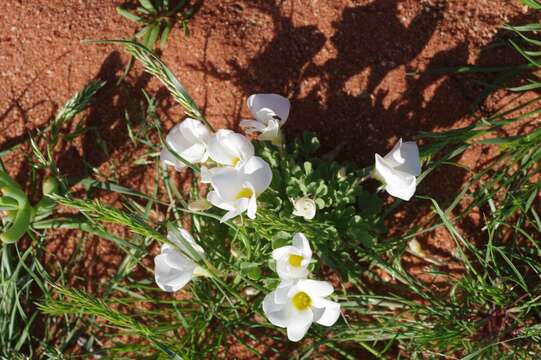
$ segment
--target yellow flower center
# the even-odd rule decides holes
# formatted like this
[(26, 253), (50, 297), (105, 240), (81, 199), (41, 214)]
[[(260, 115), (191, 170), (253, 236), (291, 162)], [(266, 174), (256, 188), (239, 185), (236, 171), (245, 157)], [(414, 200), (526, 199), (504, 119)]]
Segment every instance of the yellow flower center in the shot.
[(235, 157), (231, 160), (232, 166), (236, 166), (241, 160), (241, 158), (239, 157)]
[(299, 255), (291, 254), (289, 257), (288, 261), (290, 265), (296, 267), (300, 267), (303, 259), (303, 257)]
[(253, 196), (253, 192), (252, 189), (245, 187), (240, 190), (236, 196), (236, 198), (234, 199), (238, 200), (244, 198), (250, 198)]
[(310, 307), (311, 303), (311, 299), (306, 293), (301, 291), (302, 292), (299, 292), (293, 296), (292, 301), (293, 304), (297, 310), (304, 310)]

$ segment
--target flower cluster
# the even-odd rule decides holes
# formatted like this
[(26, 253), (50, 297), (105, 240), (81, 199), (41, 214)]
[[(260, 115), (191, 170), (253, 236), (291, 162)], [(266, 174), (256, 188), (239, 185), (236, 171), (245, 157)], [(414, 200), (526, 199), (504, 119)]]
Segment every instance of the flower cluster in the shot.
[[(256, 156), (254, 147), (248, 137), (227, 129), (221, 129), (215, 132), (199, 120), (188, 118), (171, 130), (166, 138), (166, 146), (159, 155), (163, 164), (181, 170), (188, 166), (200, 168), (200, 181), (211, 186), (206, 200), (198, 200), (190, 203), (189, 208), (198, 211), (207, 210), (211, 205), (226, 211), (220, 222), (226, 221), (244, 213), (251, 219), (256, 217), (258, 196), (270, 186), (273, 173), (268, 163), (260, 157)], [(329, 282), (308, 279), (312, 253), (309, 243), (303, 233), (295, 233), (291, 245), (275, 249), (272, 254), (280, 281), (277, 288), (265, 296), (263, 303), (264, 313), (272, 324), (287, 329), (287, 336), (292, 341), (299, 341), (304, 337), (313, 322), (326, 326), (332, 326), (340, 316), (340, 304), (327, 299), (335, 290)], [(162, 245), (160, 254), (155, 257), (155, 281), (163, 291), (174, 292), (185, 286), (194, 276), (207, 273), (196, 265), (203, 259), (205, 252), (188, 232), (182, 229), (169, 229), (167, 244)], [(416, 178), (421, 172), (418, 147), (414, 142), (405, 142), (400, 141), (385, 158), (376, 154), (373, 176), (383, 182), (385, 190), (392, 195), (408, 201), (416, 190)], [(248, 106), (255, 119), (241, 121), (240, 125), (246, 133), (278, 145), (282, 144), (283, 138), (281, 130), (289, 115), (290, 103), (286, 98), (275, 94), (255, 94), (248, 97)], [(316, 214), (316, 201), (306, 195), (293, 200), (293, 215), (312, 221)]]
[[(214, 133), (201, 121), (187, 117), (185, 120), (171, 129), (166, 138), (166, 147), (160, 152), (160, 160), (164, 165), (173, 167), (178, 171), (195, 164), (204, 164), (201, 168), (201, 182), (210, 184), (212, 188), (207, 197), (208, 202), (202, 201), (191, 203), (190, 207), (196, 210), (206, 210), (209, 203), (228, 212), (221, 218), (221, 223), (246, 212), (249, 218), (256, 218), (257, 196), (268, 188), (272, 180), (272, 172), (267, 162), (255, 155), (254, 147), (249, 139), (243, 135), (227, 129), (221, 129)], [(155, 257), (155, 281), (162, 290), (172, 292), (180, 290), (196, 275), (204, 273), (204, 270), (198, 267), (195, 260), (204, 256), (204, 251), (195, 241), (190, 233), (183, 229), (176, 229), (168, 231), (168, 243), (162, 245), (160, 255)], [(273, 94), (255, 94), (248, 97), (248, 106), (256, 120), (243, 120), (241, 125), (247, 133), (257, 133), (260, 140), (268, 140), (278, 144), (282, 137), (280, 129), (286, 121), (289, 114), (290, 104), (286, 98)], [(206, 166), (210, 164), (216, 165), (211, 168)]]
[[(224, 222), (246, 212), (249, 218), (255, 219), (257, 209), (257, 197), (269, 187), (272, 180), (272, 172), (267, 162), (255, 155), (254, 147), (249, 139), (245, 136), (227, 129), (221, 129), (214, 133), (202, 122), (188, 117), (170, 131), (166, 139), (167, 147), (161, 151), (160, 156), (162, 163), (180, 170), (191, 164), (204, 164), (201, 168), (201, 181), (211, 185), (212, 189), (208, 194), (207, 199), (213, 206), (227, 211), (220, 221)], [(258, 134), (258, 139), (281, 143), (281, 129), (288, 117), (291, 103), (285, 98), (275, 94), (255, 94), (248, 97), (248, 106), (255, 120), (243, 120), (240, 125), (248, 133)], [(216, 166), (208, 168), (209, 163)]]
[(340, 303), (325, 299), (335, 291), (329, 282), (306, 279), (309, 273), (308, 266), (312, 258), (312, 251), (305, 235), (301, 233), (296, 233), (293, 238), (292, 245), (279, 248), (273, 251), (272, 256), (276, 263), (276, 269), (281, 281), (277, 288), (265, 297), (263, 303), (263, 309), (269, 321), (273, 324), (287, 329), (288, 340), (298, 341), (303, 338), (313, 322), (326, 326), (332, 326), (338, 319), (340, 315)]

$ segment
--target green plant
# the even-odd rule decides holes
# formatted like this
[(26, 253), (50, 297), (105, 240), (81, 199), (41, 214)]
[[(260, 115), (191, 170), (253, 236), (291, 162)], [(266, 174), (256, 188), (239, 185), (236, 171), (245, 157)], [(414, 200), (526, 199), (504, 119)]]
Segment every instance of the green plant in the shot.
[(178, 24), (183, 30), (186, 36), (189, 34), (188, 22), (191, 18), (196, 10), (196, 6), (191, 6), (187, 0), (138, 0), (140, 5), (133, 12), (121, 6), (116, 8), (118, 13), (128, 19), (137, 23), (142, 27), (135, 35), (136, 38), (141, 39), (143, 44), (150, 48), (154, 48), (159, 40), (161, 48), (165, 45), (172, 29)]
[[(41, 187), (38, 193), (40, 200), (34, 203), (20, 185), (10, 178), (1, 162), (0, 176), (2, 185), (2, 210), (7, 213), (2, 218), (4, 225), (1, 237), (3, 241), (0, 251), (0, 358), (5, 359), (43, 357), (59, 358), (76, 338), (77, 332), (72, 329), (70, 324), (62, 329), (55, 328), (55, 318), (42, 318), (35, 310), (35, 301), (45, 299), (52, 296), (49, 282), (54, 282), (60, 285), (65, 283), (65, 272), (69, 272), (74, 263), (65, 263), (63, 268), (58, 268), (58, 263), (42, 264), (42, 258), (49, 254), (47, 248), (47, 234), (50, 229), (64, 227), (73, 227), (73, 221), (63, 222), (55, 213), (57, 203), (50, 196), (65, 192), (67, 188), (65, 179), (59, 174), (55, 159), (55, 148), (60, 138), (64, 136), (68, 139), (76, 137), (79, 130), (66, 134), (65, 128), (74, 117), (85, 110), (96, 93), (104, 84), (100, 82), (91, 82), (62, 106), (50, 124), (33, 132), (29, 138), (29, 152), (31, 189)], [(25, 144), (19, 144), (4, 152), (3, 155), (16, 150)], [(85, 227), (83, 222), (77, 225)], [(79, 255), (74, 254), (74, 260)]]
[[(269, 188), (257, 197), (258, 206), (255, 220), (244, 215), (222, 222), (224, 212), (202, 201), (208, 190), (197, 181), (206, 169), (181, 157), (164, 136), (155, 100), (145, 92), (146, 103), (137, 123), (126, 116), (129, 139), (142, 151), (127, 157), (130, 164), (150, 168), (151, 191), (143, 193), (99, 172), (74, 184), (60, 173), (56, 164), (55, 146), (62, 135), (70, 142), (85, 129), (64, 134), (63, 125), (84, 109), (101, 84), (93, 83), (67, 103), (48, 128), (32, 136), (32, 170), (58, 183), (43, 188), (44, 197), (36, 204), (24, 229), (31, 243), (17, 242), (0, 247), (0, 353), (6, 358), (42, 357), (59, 358), (78, 343), (84, 356), (97, 355), (103, 358), (228, 358), (230, 348), (240, 345), (254, 357), (327, 358), (356, 359), (368, 353), (375, 358), (403, 358), (524, 359), (537, 358), (541, 352), (540, 301), (541, 222), (539, 212), (541, 132), (535, 121), (541, 110), (539, 97), (511, 106), (468, 127), (439, 133), (420, 133), (426, 144), (421, 153), (426, 167), (419, 181), (438, 169), (461, 165), (454, 162), (473, 145), (490, 146), (498, 150), (482, 170), (465, 169), (470, 179), (448, 204), (418, 195), (418, 202), (432, 209), (429, 225), (413, 227), (410, 231), (389, 237), (383, 221), (403, 204), (399, 201), (387, 207), (379, 196), (364, 189), (372, 168), (362, 169), (320, 157), (318, 137), (309, 133), (284, 143), (256, 142), (255, 153), (271, 166), (273, 179)], [(336, 292), (330, 297), (341, 304), (344, 316), (332, 328), (311, 327), (308, 341), (292, 345), (285, 340), (286, 331), (270, 324), (262, 307), (263, 300), (279, 283), (272, 251), (290, 244), (294, 233), (304, 232), (315, 252), (307, 268), (313, 277), (331, 279)], [(69, 277), (72, 267), (85, 257), (84, 243), (94, 235), (112, 242), (123, 254), (114, 272), (92, 292), (79, 289)], [(188, 92), (163, 61), (143, 45), (130, 41), (111, 41), (120, 44), (152, 74), (161, 81), (188, 116), (215, 131)], [(170, 246), (202, 269), (182, 293), (170, 297), (159, 291), (153, 279), (156, 246)], [(70, 260), (43, 264), (47, 233), (53, 229), (81, 230), (81, 239)], [(533, 37), (540, 27), (532, 25), (508, 27), (519, 34), (510, 44), (524, 56), (528, 63), (510, 71), (539, 69), (539, 42)], [(455, 247), (447, 257), (434, 257), (430, 250), (410, 242), (436, 230), (444, 230)], [(166, 233), (177, 233), (184, 224), (205, 251), (198, 256), (185, 242), (175, 243)], [(164, 169), (158, 158), (164, 148), (190, 169), (180, 175)], [(293, 217), (295, 199), (310, 198), (316, 206), (316, 218)], [(469, 234), (463, 223), (470, 211), (480, 212), (479, 234)], [(534, 72), (527, 83), (510, 86), (509, 91), (522, 92), (540, 87)], [(534, 130), (503, 136), (501, 131), (514, 124), (528, 125)], [(405, 254), (423, 265), (422, 278), (408, 269)], [(30, 204), (19, 185), (6, 177), (1, 184), (13, 187), (24, 204)], [(6, 210), (20, 210), (12, 196), (1, 201)], [(95, 197), (96, 192), (118, 198), (114, 205)], [(109, 224), (125, 230), (122, 237), (110, 231)], [(76, 211), (57, 215), (55, 206)], [(489, 71), (465, 66), (457, 71)], [(179, 180), (181, 176), (192, 184), (187, 190)], [(122, 341), (118, 335), (130, 336), (130, 341)]]
[[(132, 324), (111, 322), (120, 332), (137, 333), (153, 346), (142, 348), (151, 353), (155, 350), (170, 357), (209, 357), (218, 348), (227, 348), (231, 337), (259, 357), (261, 352), (250, 344), (261, 331), (272, 340), (271, 353), (280, 353), (281, 331), (261, 320), (261, 300), (279, 282), (273, 274), (274, 265), (270, 258), (272, 250), (287, 244), (295, 232), (303, 232), (312, 243), (318, 261), (310, 266), (314, 274), (322, 276), (331, 272), (340, 276), (341, 281), (335, 300), (339, 300), (348, 315), (348, 321), (334, 326), (331, 334), (321, 327), (310, 330), (312, 342), (300, 344), (295, 351), (299, 357), (319, 353), (325, 356), (351, 356), (346, 349), (354, 342), (378, 358), (404, 353), (413, 358), (461, 355), (467, 358), (514, 356), (526, 358), (539, 352), (537, 319), (540, 294), (536, 277), (539, 272), (536, 242), (541, 226), (533, 203), (540, 186), (529, 181), (539, 170), (539, 130), (523, 135), (503, 137), (497, 135), (503, 126), (524, 120), (539, 113), (536, 99), (479, 121), (470, 127), (437, 134), (420, 134), (428, 142), (422, 156), (430, 162), (420, 181), (436, 168), (449, 164), (474, 143), (499, 146), (499, 153), (486, 168), (474, 175), (457, 197), (443, 209), (434, 199), (425, 198), (435, 211), (431, 225), (388, 239), (381, 221), (400, 204), (383, 211), (381, 199), (361, 189), (362, 183), (371, 171), (320, 159), (317, 155), (318, 141), (311, 133), (284, 145), (257, 143), (256, 153), (267, 161), (273, 170), (273, 185), (259, 199), (262, 204), (254, 221), (242, 217), (219, 225), (220, 211), (193, 210), (189, 205), (203, 196), (195, 182), (187, 198), (160, 165), (156, 167), (156, 183), (162, 184), (151, 197), (116, 184), (92, 182), (93, 186), (124, 194), (126, 203), (123, 210), (113, 209), (101, 203), (61, 195), (56, 200), (85, 214), (94, 228), (107, 221), (127, 227), (138, 237), (165, 242), (163, 231), (172, 223), (150, 220), (150, 208), (162, 214), (159, 218), (177, 222), (189, 220), (198, 242), (204, 246), (208, 279), (196, 279), (190, 285), (190, 297), (181, 301), (158, 298), (146, 282), (126, 282), (116, 296), (108, 300), (112, 303), (129, 304), (138, 299), (154, 310), (132, 313), (137, 322)], [(407, 272), (402, 260), (410, 240), (441, 227), (445, 228), (455, 242), (456, 249), (453, 259), (464, 269), (459, 277), (450, 276), (441, 269), (441, 262), (431, 260), (423, 250), (412, 253), (427, 262), (427, 274), (443, 278), (446, 294)], [(189, 116), (209, 124), (185, 89), (163, 62), (143, 46), (129, 41), (118, 41), (151, 73), (162, 81)], [(105, 316), (87, 303), (86, 294), (59, 289), (67, 297), (60, 302), (52, 299), (43, 305), (44, 311), (54, 315), (68, 313), (77, 320), (83, 316)], [(465, 213), (486, 205), (491, 209), (485, 218), (483, 244), (474, 244), (458, 226)], [(292, 200), (304, 196), (313, 197), (318, 211), (317, 222), (291, 217)], [(152, 99), (148, 98), (147, 131), (156, 130), (158, 137), (163, 139)], [(120, 344), (102, 351), (108, 354), (129, 354), (135, 348)], [(148, 134), (133, 138), (150, 147), (149, 154), (160, 148), (148, 141)], [(131, 245), (116, 242), (129, 255)], [(510, 117), (526, 107), (528, 112)], [(529, 242), (532, 250), (523, 247), (523, 241)], [(194, 164), (192, 168), (196, 174), (202, 169)], [(462, 205), (458, 216), (452, 215)], [(509, 244), (509, 233), (515, 239)], [(531, 87), (511, 89), (523, 91)], [(138, 331), (142, 325), (149, 330)]]

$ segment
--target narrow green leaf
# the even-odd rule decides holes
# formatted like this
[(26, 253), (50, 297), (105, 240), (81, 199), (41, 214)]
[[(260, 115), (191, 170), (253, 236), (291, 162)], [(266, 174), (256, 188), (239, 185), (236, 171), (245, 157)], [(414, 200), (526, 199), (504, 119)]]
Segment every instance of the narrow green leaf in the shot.
[(160, 47), (162, 48), (164, 47), (166, 43), (170, 33), (172, 29), (172, 25), (171, 24), (167, 24), (164, 28), (161, 34), (160, 43)]
[(141, 22), (142, 18), (138, 16), (123, 8), (119, 6), (120, 7), (116, 7), (116, 10), (118, 14), (130, 20), (137, 22)]
[(140, 3), (143, 7), (151, 12), (155, 13), (157, 11), (151, 0), (139, 0)]

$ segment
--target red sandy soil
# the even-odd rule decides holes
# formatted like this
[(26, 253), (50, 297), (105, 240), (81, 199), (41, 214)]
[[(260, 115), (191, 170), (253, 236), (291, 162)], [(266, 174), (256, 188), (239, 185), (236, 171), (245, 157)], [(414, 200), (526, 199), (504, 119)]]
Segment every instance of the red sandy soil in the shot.
[[(190, 23), (191, 36), (185, 37), (180, 29), (174, 30), (161, 55), (216, 126), (235, 128), (242, 117), (247, 116), (246, 97), (255, 92), (273, 92), (287, 95), (292, 101), (292, 112), (285, 132), (292, 137), (306, 130), (317, 132), (324, 152), (331, 151), (341, 144), (345, 145), (337, 158), (364, 166), (371, 164), (375, 152), (384, 153), (400, 138), (410, 139), (421, 131), (440, 131), (472, 123), (471, 105), (482, 89), (472, 77), (423, 73), (425, 69), (467, 64), (506, 65), (522, 61), (512, 52), (496, 49), (482, 50), (498, 41), (505, 32), (499, 29), (504, 23), (519, 24), (531, 21), (533, 16), (518, 0), (462, 0), (448, 1), (426, 0), (282, 0), (207, 0)], [(112, 86), (123, 70), (128, 58), (118, 46), (81, 44), (82, 39), (124, 39), (134, 34), (135, 24), (116, 14), (115, 7), (125, 2), (108, 0), (94, 1), (25, 1), (7, 0), (0, 17), (0, 151), (26, 140), (28, 132), (46, 124), (65, 101), (89, 81), (96, 78), (109, 81), (109, 85), (81, 121), (93, 129), (73, 143), (60, 145), (58, 162), (62, 171), (72, 177), (89, 176), (82, 159), (106, 174), (115, 174), (121, 183), (149, 192), (153, 184), (145, 179), (149, 167), (131, 165), (128, 160), (135, 149), (128, 137), (124, 110), (133, 115), (143, 87), (158, 97), (164, 127), (169, 128), (182, 119), (182, 111), (159, 82), (142, 73), (137, 64), (122, 88)], [(90, 255), (78, 271), (92, 279), (86, 286), (92, 290), (95, 279), (103, 281), (114, 272), (120, 256), (106, 240), (93, 239), (86, 250)], [(434, 173), (417, 191), (443, 202), (455, 194), (467, 177), (466, 172)], [(51, 252), (61, 259), (69, 256), (81, 235), (74, 232), (51, 238)], [(4, 159), (11, 173), (22, 183), (29, 183), (29, 167), (25, 163), (25, 151), (20, 151)], [(413, 202), (393, 230), (398, 232), (428, 211), (421, 203)], [(482, 164), (490, 155), (483, 149), (475, 148), (462, 157), (461, 162), (472, 167)], [(447, 236), (435, 234), (430, 245), (448, 254), (452, 247)], [(491, 114), (506, 100), (496, 97), (482, 106), (480, 114)], [(94, 130), (104, 139), (109, 153), (105, 154), (98, 145)], [(250, 356), (239, 345), (235, 357)], [(421, 74), (413, 76), (406, 74), (419, 70)]]

